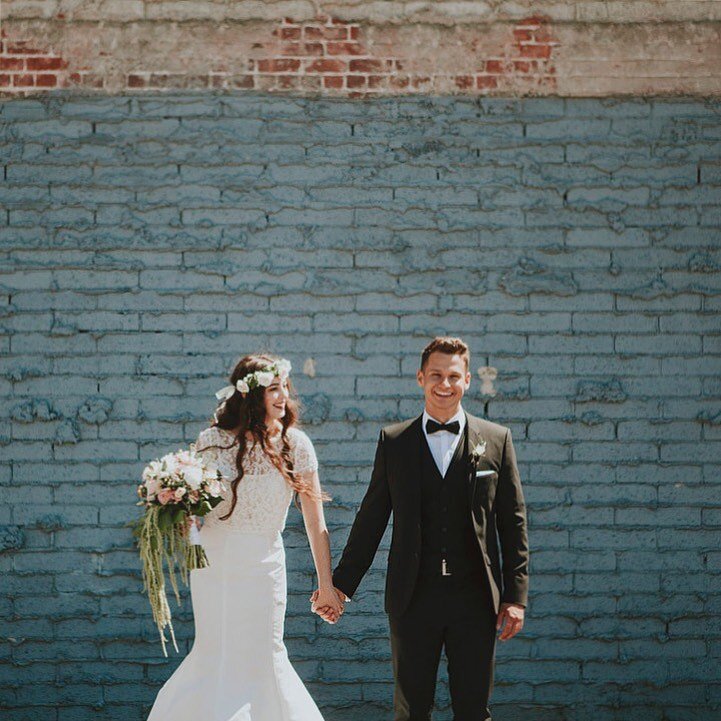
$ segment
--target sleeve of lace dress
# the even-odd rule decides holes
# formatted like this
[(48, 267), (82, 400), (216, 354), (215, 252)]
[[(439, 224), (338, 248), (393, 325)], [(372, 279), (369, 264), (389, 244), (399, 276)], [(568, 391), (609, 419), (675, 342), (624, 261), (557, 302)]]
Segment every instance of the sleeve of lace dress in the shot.
[(295, 445), (294, 460), (294, 470), (299, 473), (308, 473), (318, 470), (318, 463), (314, 447), (311, 440), (304, 431), (298, 430), (297, 435), (297, 440)]
[(211, 437), (213, 433), (213, 428), (206, 428), (201, 431), (194, 442), (196, 452), (200, 455), (205, 463), (211, 465), (211, 466), (217, 464), (217, 455), (218, 449), (209, 447), (215, 444), (217, 442)]

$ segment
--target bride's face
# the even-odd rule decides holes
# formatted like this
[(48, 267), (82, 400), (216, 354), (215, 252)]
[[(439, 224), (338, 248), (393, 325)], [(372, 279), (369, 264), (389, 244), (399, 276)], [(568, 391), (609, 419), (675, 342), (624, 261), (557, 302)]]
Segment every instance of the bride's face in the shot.
[(274, 421), (282, 419), (286, 412), (286, 406), (289, 395), (289, 388), (287, 376), (283, 378), (276, 376), (270, 385), (265, 388), (265, 393), (264, 398), (266, 417), (266, 425), (270, 425)]

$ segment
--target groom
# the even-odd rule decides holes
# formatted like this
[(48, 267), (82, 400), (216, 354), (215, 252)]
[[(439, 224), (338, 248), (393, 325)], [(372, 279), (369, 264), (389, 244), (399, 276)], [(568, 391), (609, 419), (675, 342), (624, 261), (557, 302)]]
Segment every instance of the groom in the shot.
[(522, 628), (527, 600), (529, 555), (525, 505), (510, 429), (464, 412), (460, 402), (471, 381), (469, 347), (460, 338), (436, 337), (423, 351), (416, 381), (424, 389), (425, 407), (422, 415), (381, 429), (370, 483), (354, 521), (344, 552), (332, 578), (341, 598), (352, 597), (373, 560), (392, 511), (394, 519), (386, 582), (385, 609), (389, 616), (394, 682), (394, 721), (428, 721), (431, 716), (441, 651), (445, 648), (454, 721), (486, 721), (492, 718), (487, 704), (492, 687), (496, 632), (501, 629), (500, 640), (510, 639)]

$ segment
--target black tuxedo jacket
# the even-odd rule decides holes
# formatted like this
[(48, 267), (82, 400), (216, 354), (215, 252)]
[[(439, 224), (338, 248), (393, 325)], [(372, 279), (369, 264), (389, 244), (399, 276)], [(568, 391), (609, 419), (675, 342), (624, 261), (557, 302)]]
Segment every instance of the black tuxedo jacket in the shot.
[[(384, 427), (380, 432), (370, 484), (357, 513), (342, 557), (333, 575), (333, 584), (351, 598), (372, 562), (393, 511), (393, 528), (386, 578), (385, 611), (399, 617), (410, 601), (418, 575), (421, 546), (421, 443), (426, 443), (422, 428), (422, 414), (416, 418)], [(462, 460), (467, 474), (469, 504), (476, 536), (485, 561), (485, 576), (488, 581), (496, 615), (502, 601), (527, 605), (529, 553), (525, 504), (510, 429), (465, 412), (468, 429), (468, 452)], [(477, 462), (470, 457), (472, 450), (485, 440), (485, 452)]]

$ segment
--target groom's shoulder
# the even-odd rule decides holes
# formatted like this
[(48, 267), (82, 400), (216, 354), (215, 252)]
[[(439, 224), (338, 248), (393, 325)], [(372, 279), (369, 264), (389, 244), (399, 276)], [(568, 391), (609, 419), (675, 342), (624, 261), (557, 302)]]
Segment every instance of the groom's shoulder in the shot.
[(388, 424), (382, 427), (382, 434), (385, 439), (389, 439), (391, 440), (397, 438), (407, 432), (415, 422), (419, 420), (419, 416), (416, 417)]
[(498, 437), (504, 439), (509, 429), (508, 427), (468, 413), (467, 414), (470, 427), (488, 438)]

